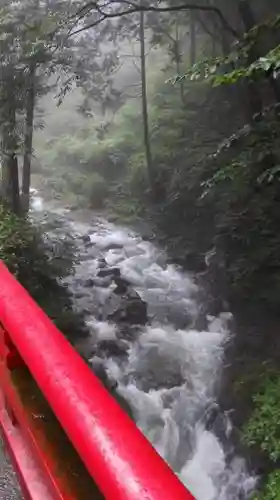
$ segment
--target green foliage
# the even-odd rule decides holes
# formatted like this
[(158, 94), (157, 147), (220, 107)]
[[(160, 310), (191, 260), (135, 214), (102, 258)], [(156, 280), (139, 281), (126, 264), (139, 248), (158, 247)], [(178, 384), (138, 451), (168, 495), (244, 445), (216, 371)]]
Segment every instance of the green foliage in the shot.
[(280, 382), (280, 376), (276, 374), (273, 378), (272, 376), (266, 378), (262, 383), (260, 391), (255, 395), (253, 397), (255, 408), (244, 430), (243, 437), (244, 442), (250, 446), (258, 445), (270, 458), (274, 463), (280, 459), (280, 404), (279, 400)]
[(56, 242), (55, 248), (45, 236), (29, 221), (18, 217), (6, 211), (4, 207), (0, 205), (0, 259), (4, 261), (10, 270), (36, 301), (56, 323), (61, 330), (71, 339), (78, 332), (83, 333), (85, 328), (82, 318), (73, 312), (71, 297), (68, 291), (61, 283), (61, 279), (73, 271), (73, 247), (65, 242)]
[(262, 492), (255, 496), (253, 500), (280, 500), (280, 470), (278, 469), (269, 474), (269, 475), (265, 486)]
[(201, 183), (202, 189), (201, 202), (207, 206), (214, 206), (216, 214), (215, 225), (215, 244), (221, 253), (225, 255), (225, 265), (232, 295), (247, 302), (277, 311), (279, 306), (280, 278), (279, 241), (277, 229), (279, 222), (279, 198), (278, 200), (280, 150), (279, 145), (280, 125), (277, 107), (267, 112), (261, 120), (257, 120), (252, 126), (243, 128), (239, 135), (235, 135), (221, 148), (216, 156), (210, 159), (209, 168), (213, 173)]
[(43, 239), (41, 233), (28, 220), (20, 218), (9, 212), (2, 206), (0, 206), (0, 259), (4, 261), (10, 270), (19, 280), (23, 285), (28, 287), (32, 295), (39, 297), (43, 297), (46, 283), (52, 283), (54, 279), (63, 277), (72, 271), (72, 261), (68, 261), (66, 267), (57, 264), (58, 261), (47, 241)]
[[(278, 35), (280, 23), (280, 17), (279, 15), (266, 22), (255, 26), (238, 41), (233, 47), (229, 55), (225, 57), (212, 57), (198, 61), (194, 66), (190, 68), (182, 75), (178, 75), (172, 79), (175, 84), (183, 79), (188, 79), (197, 81), (206, 79), (216, 87), (222, 84), (231, 85), (236, 83), (243, 79), (250, 79), (257, 80), (271, 74), (276, 80), (280, 69), (280, 48)], [(262, 51), (262, 47), (266, 47), (267, 52)]]
[[(280, 404), (279, 400), (280, 382), (280, 375), (275, 372), (261, 378), (260, 390), (253, 396), (254, 408), (249, 420), (243, 429), (242, 438), (245, 444), (251, 447), (258, 447), (275, 463), (279, 464), (280, 454)], [(274, 471), (269, 474), (264, 487), (261, 492), (254, 497), (254, 500), (280, 500), (280, 471), (277, 467)]]
[[(215, 87), (224, 84), (235, 84), (241, 79), (248, 78), (256, 80), (262, 78), (268, 74), (273, 74), (275, 79), (280, 69), (280, 45), (277, 45), (266, 54), (266, 56), (259, 57), (256, 61), (248, 65), (240, 65), (240, 54), (235, 53), (226, 58), (214, 58), (200, 61), (191, 68), (182, 76), (178, 76), (173, 79), (175, 84), (183, 79), (198, 80), (208, 79)], [(236, 68), (231, 70), (232, 66), (237, 66)]]

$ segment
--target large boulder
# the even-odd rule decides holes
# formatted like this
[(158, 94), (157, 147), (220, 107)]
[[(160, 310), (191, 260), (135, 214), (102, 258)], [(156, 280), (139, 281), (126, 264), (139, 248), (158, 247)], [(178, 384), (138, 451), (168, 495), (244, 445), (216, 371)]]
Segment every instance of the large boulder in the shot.
[(109, 315), (109, 319), (114, 321), (118, 323), (127, 323), (131, 325), (145, 325), (148, 320), (147, 308), (147, 304), (143, 301), (138, 293), (130, 287), (129, 287), (124, 295), (119, 296), (119, 306), (114, 312)]
[(117, 323), (133, 325), (144, 325), (148, 322), (147, 304), (143, 301), (138, 293), (132, 288), (127, 280), (119, 276), (118, 272), (116, 277), (112, 276), (112, 280), (117, 285), (114, 291), (110, 296), (103, 308), (103, 319), (111, 320)]
[(82, 238), (83, 242), (87, 244), (90, 243), (91, 243), (91, 239), (89, 234), (85, 235), (83, 235)]
[(137, 356), (137, 361), (134, 372), (139, 387), (146, 392), (150, 391), (152, 389), (171, 389), (175, 387), (181, 387), (185, 381), (185, 377), (183, 371), (179, 365), (178, 367), (178, 361), (174, 354), (170, 355), (168, 351), (160, 351), (158, 345), (154, 345), (147, 348), (140, 349)]

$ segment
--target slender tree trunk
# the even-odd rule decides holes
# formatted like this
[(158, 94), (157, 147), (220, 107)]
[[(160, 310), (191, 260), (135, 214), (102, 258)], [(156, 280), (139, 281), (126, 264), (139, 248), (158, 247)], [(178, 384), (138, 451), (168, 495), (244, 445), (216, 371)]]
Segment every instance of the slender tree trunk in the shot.
[(25, 130), (24, 151), (23, 168), (22, 175), (22, 191), (23, 207), (25, 211), (29, 210), (30, 183), (31, 181), (31, 163), (32, 155), (33, 135), (34, 113), (35, 107), (36, 85), (36, 66), (35, 62), (31, 62), (30, 69), (29, 79), (29, 83), (27, 91), (26, 106), (26, 117)]
[(229, 54), (231, 50), (231, 41), (229, 35), (229, 34), (222, 26), (221, 31), (221, 43), (222, 53), (224, 57), (227, 57)]
[(12, 153), (8, 154), (4, 154), (2, 169), (2, 188), (3, 202), (10, 210), (16, 214), (20, 214), (20, 206), (19, 185), (18, 164), (17, 155)]
[(21, 212), (20, 196), (19, 189), (19, 180), (18, 159), (15, 153), (10, 157), (9, 162), (11, 180), (11, 184), (12, 188), (11, 193), (12, 195), (11, 200), (11, 204), (13, 212), (19, 215)]
[[(180, 42), (180, 37), (178, 23), (176, 23), (176, 30), (174, 44), (174, 52), (176, 64), (176, 71), (178, 76), (182, 75), (181, 74), (181, 62), (182, 60)], [(180, 95), (182, 103), (184, 103), (184, 79), (181, 79), (179, 83), (180, 91)]]
[[(184, 102), (184, 80), (182, 79), (181, 78), (179, 83), (180, 93), (180, 97), (183, 104)], [(181, 61), (179, 57), (178, 58), (176, 53), (176, 72), (179, 77), (181, 74)]]
[(211, 55), (212, 57), (216, 57), (217, 55), (217, 44), (216, 39), (215, 37), (211, 37), (212, 44), (212, 48)]
[(140, 36), (141, 58), (141, 76), (142, 98), (142, 112), (143, 120), (144, 136), (144, 140), (146, 159), (148, 174), (151, 187), (154, 196), (156, 192), (156, 181), (154, 173), (151, 150), (149, 128), (148, 104), (147, 99), (147, 90), (146, 67), (145, 40), (145, 15), (142, 10), (140, 13)]
[(16, 129), (16, 112), (14, 90), (14, 81), (7, 83), (6, 96), (6, 102), (3, 111), (3, 115), (4, 123), (2, 133), (2, 156), (3, 160), (2, 169), (2, 188), (3, 200), (10, 210), (17, 214), (20, 213), (19, 179), (18, 170), (18, 162), (16, 150), (17, 150)]
[(275, 99), (277, 102), (278, 104), (280, 101), (280, 88), (278, 80), (275, 78), (274, 78), (273, 74), (269, 74), (268, 76), (270, 83), (272, 89), (274, 94)]
[(196, 30), (196, 22), (195, 13), (194, 11), (190, 11), (190, 63), (192, 67), (196, 62), (197, 56), (197, 49)]

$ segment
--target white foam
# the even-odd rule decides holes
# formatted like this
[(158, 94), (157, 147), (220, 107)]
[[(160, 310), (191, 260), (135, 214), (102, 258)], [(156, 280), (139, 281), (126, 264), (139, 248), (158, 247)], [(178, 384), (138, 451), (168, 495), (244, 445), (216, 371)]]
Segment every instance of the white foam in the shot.
[(92, 318), (86, 322), (87, 326), (91, 329), (92, 335), (96, 337), (96, 340), (115, 340), (117, 339), (116, 334), (116, 327), (114, 324), (106, 322), (102, 322), (98, 321), (94, 318)]

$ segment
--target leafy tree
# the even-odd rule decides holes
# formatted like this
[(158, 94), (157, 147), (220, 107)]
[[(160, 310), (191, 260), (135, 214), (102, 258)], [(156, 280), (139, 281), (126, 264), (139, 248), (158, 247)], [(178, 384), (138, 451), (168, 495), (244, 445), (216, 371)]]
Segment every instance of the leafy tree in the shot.
[(103, 99), (106, 91), (109, 101), (108, 89), (110, 85), (109, 75), (114, 62), (112, 54), (104, 58), (100, 57), (97, 38), (88, 35), (80, 36), (77, 42), (70, 36), (74, 13), (76, 13), (78, 2), (74, 3), (68, 0), (53, 1), (25, 0), (19, 3), (6, 2), (1, 11), (1, 53), (0, 60), (1, 76), (0, 80), (1, 94), (0, 112), (2, 116), (1, 123), (2, 144), (1, 148), (2, 162), (2, 194), (6, 204), (17, 213), (21, 210), (19, 181), (18, 158), (23, 156), (22, 199), (22, 208), (28, 210), (30, 184), (32, 151), (35, 108), (39, 98), (51, 90), (50, 77), (55, 76), (59, 90), (58, 96), (60, 101), (67, 91), (74, 86), (82, 86), (88, 98)]
[(18, 154), (23, 151), (24, 157), (24, 192), (29, 191), (30, 177), (30, 162), (32, 143), (33, 120), (36, 92), (36, 74), (37, 68), (45, 65), (49, 60), (48, 52), (52, 49), (52, 44), (46, 34), (46, 40), (41, 39), (47, 32), (47, 28), (43, 27), (43, 20), (37, 21), (39, 3), (35, 0), (26, 0), (19, 4), (6, 2), (1, 11), (1, 54), (0, 59), (1, 77), (0, 81), (1, 91), (1, 103), (0, 108), (1, 118), (1, 129), (2, 145), (1, 149), (2, 161), (2, 183), (3, 197), (10, 208), (17, 213), (20, 211), (18, 162)]

